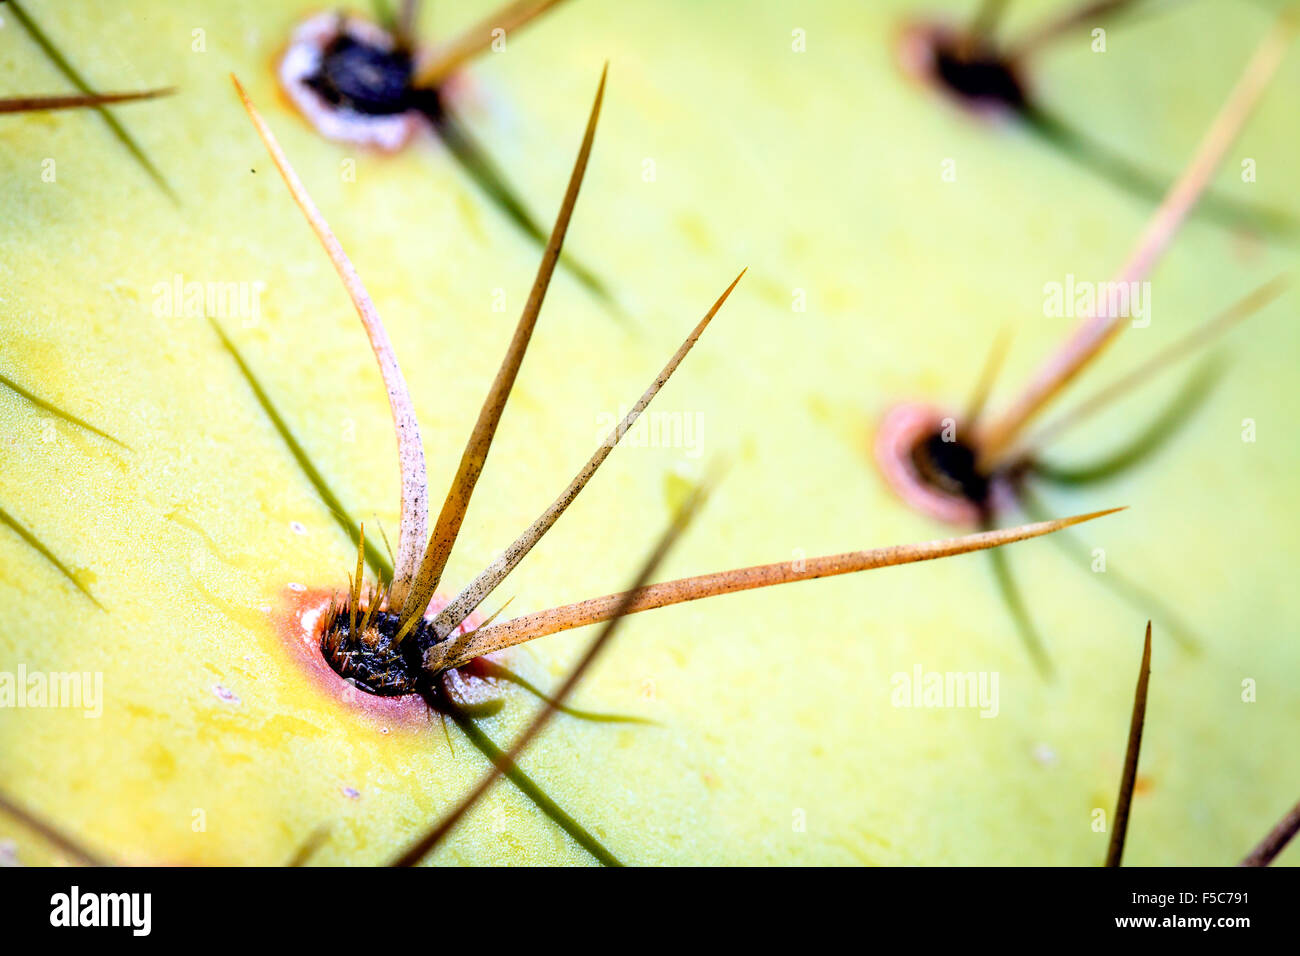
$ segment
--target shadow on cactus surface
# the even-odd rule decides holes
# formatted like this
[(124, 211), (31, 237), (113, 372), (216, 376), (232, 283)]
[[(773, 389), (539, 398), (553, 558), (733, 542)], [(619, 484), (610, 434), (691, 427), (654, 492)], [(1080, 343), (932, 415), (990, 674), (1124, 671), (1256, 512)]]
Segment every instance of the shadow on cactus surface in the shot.
[[(427, 110), (400, 149), (330, 137), (284, 88), (283, 61), (316, 5), (156, 3), (147, 11), (30, 1), (1, 5), (1, 231), (0, 523), (1, 852), (22, 863), (694, 863), (1037, 864), (1294, 862), (1294, 810), (1260, 843), (1300, 790), (1293, 588), (1295, 443), (1293, 221), (1300, 62), (1269, 5), (1125, 4), (799, 4), (477, 3), (346, 9), (341, 22), (411, 55), (389, 100), (387, 61), (352, 46), (314, 76), (328, 106), (363, 125), (421, 87), (454, 106), (459, 140)], [(1074, 17), (1024, 69), (1024, 95), (1148, 178), (1145, 190), (1029, 140), (1030, 125), (946, 105), (899, 69), (899, 38), (920, 23), (1002, 38), (984, 53)], [(1021, 428), (1070, 375), (1043, 361), (1100, 315), (1107, 349), (1074, 400)], [(1136, 642), (1153, 618), (1155, 670), (1139, 688), (1147, 733), (1125, 737)], [(577, 130), (603, 62), (610, 75), (574, 169)], [(1109, 314), (1084, 292), (1131, 279), (1126, 313)], [(971, 557), (845, 575), (1047, 533), (1054, 534)], [(1062, 531), (1046, 519), (1119, 505), (1123, 513)], [(1174, 366), (1209, 344), (1215, 361), (1188, 375)], [(231, 73), (245, 86), (265, 147), (230, 87)], [(1115, 275), (1137, 237), (1142, 269)], [(710, 499), (682, 528), (702, 483)]]

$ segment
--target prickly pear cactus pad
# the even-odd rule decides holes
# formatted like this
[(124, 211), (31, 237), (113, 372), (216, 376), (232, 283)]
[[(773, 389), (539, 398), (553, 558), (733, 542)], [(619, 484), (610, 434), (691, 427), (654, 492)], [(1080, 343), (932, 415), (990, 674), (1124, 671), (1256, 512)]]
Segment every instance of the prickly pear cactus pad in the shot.
[[(1295, 641), (1300, 330), (1292, 278), (1300, 260), (1300, 54), (1281, 4), (910, 0), (361, 3), (9, 0), (0, 17), (0, 857), (23, 864), (1056, 864), (1201, 864), (1240, 862), (1300, 797), (1300, 645)], [(1134, 695), (1148, 620), (1150, 675)]]

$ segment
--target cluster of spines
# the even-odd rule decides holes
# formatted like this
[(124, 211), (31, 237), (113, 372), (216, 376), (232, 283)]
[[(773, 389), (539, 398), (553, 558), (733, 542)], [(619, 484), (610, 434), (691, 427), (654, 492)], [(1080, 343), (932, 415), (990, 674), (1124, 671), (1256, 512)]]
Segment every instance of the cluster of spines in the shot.
[[(760, 585), (743, 585), (735, 586), (738, 582), (732, 577), (742, 572), (725, 572), (721, 575), (704, 576), (700, 579), (687, 579), (677, 582), (667, 582), (662, 585), (652, 586), (647, 583), (649, 576), (676, 534), (679, 533), (685, 521), (685, 517), (680, 517), (653, 556), (643, 569), (632, 589), (623, 593), (564, 608), (553, 609), (532, 617), (545, 617), (549, 620), (536, 622), (539, 626), (531, 629), (527, 636), (520, 636), (519, 639), (525, 640), (568, 627), (601, 621), (606, 622), (606, 626), (594, 642), (591, 649), (566, 682), (560, 693), (556, 695), (556, 703), (547, 708), (511, 750), (505, 761), (506, 764), (512, 764), (513, 760), (535, 734), (547, 717), (559, 707), (559, 701), (563, 700), (580, 678), (585, 669), (611, 635), (617, 622), (626, 614), (664, 604), (735, 590), (742, 586), (761, 586), (768, 583), (801, 579), (787, 573), (780, 566), (774, 565), (756, 569), (740, 569), (744, 572), (767, 571), (773, 576), (773, 580), (764, 580)], [(1036, 382), (1026, 395), (984, 434), (983, 450), (988, 459), (992, 459), (999, 455), (1006, 456), (1009, 448), (1014, 449), (1013, 441), (1020, 429), (1030, 416), (1045, 404), (1049, 398), (1101, 348), (1118, 329), (1107, 326), (1101, 316), (1094, 320), (1092, 329), (1085, 327), (1084, 333), (1079, 336), (1079, 341), (1070, 343), (1074, 348), (1066, 350), (1064, 369), (1054, 369), (1052, 374)], [(359, 559), (357, 572), (355, 577), (350, 576), (350, 587), (346, 599), (338, 596), (332, 599), (323, 619), (322, 652), (344, 660), (356, 652), (348, 649), (344, 644), (341, 623), (346, 613), (348, 624), (348, 634), (351, 640), (372, 641), (376, 644), (384, 638), (374, 626), (376, 614), (382, 612), (387, 608), (389, 600), (394, 597), (387, 586), (381, 582), (371, 585), (367, 590), (362, 586), (362, 566)], [(1146, 245), (1146, 249), (1140, 248), (1135, 258), (1136, 262), (1130, 262), (1128, 272), (1142, 272), (1148, 269), (1168, 241), (1178, 222), (1187, 214), (1204, 185), (1204, 179), (1208, 179), (1208, 174), (1205, 170), (1206, 165), (1212, 167), (1213, 163), (1203, 163), (1201, 169), (1189, 170), (1189, 178), (1193, 180), (1204, 177), (1201, 182), (1184, 193), (1182, 207), (1178, 207), (1177, 191), (1170, 196), (1174, 203), (1170, 208), (1162, 210), (1166, 215), (1155, 217), (1166, 221), (1159, 226), (1152, 229), (1152, 233), (1144, 238)], [(460, 482), (462, 495), (450, 494), (448, 506), (454, 513), (454, 520), (448, 534), (439, 548), (438, 559), (430, 563), (437, 569), (429, 573), (430, 569), (422, 568), (420, 574), (411, 576), (396, 586), (416, 584), (423, 591), (431, 592), (437, 585), (442, 568), (445, 564), (446, 554), (455, 538), (459, 523), (459, 518), (463, 516), (464, 510), (468, 503), (468, 497), (473, 485), (473, 478), (477, 476), (477, 471), (482, 465), (482, 458), (486, 457), (486, 443), (476, 457), (480, 459), (474, 463), (478, 466), (473, 469), (473, 475), (468, 482)], [(147, 91), (139, 94), (87, 94), (81, 97), (52, 97), (35, 100), (13, 101), (10, 105), (12, 111), (36, 109), (68, 108), (82, 106), (102, 106), (108, 103), (147, 98), (166, 91)], [(402, 638), (413, 633), (423, 635), (430, 629), (430, 624), (424, 620), (423, 615), (428, 603), (428, 597), (422, 594), (411, 601), (409, 593), (405, 601), (398, 600), (394, 603), (401, 604), (402, 628), (393, 640), (394, 647), (399, 644)], [(1276, 61), (1280, 56), (1280, 45), (1282, 41), (1280, 37), (1275, 39), (1273, 48), (1266, 51), (1253, 75), (1248, 74), (1247, 80), (1238, 95), (1240, 100), (1247, 101), (1257, 97), (1272, 69), (1276, 67)], [(1142, 718), (1139, 708), (1139, 701), (1135, 700), (1133, 727), (1131, 731), (1129, 753), (1126, 763), (1124, 781), (1121, 785), (1121, 792), (1118, 809), (1126, 810), (1128, 802), (1131, 798), (1132, 783), (1136, 768), (1137, 750), (1140, 740)], [(495, 772), (465, 801), (459, 809), (445, 820), (434, 832), (433, 836), (418, 843), (418, 852), (412, 852), (402, 862), (415, 862), (437, 843), (441, 836), (448, 832), (459, 818), (488, 787), (495, 776)], [(469, 611), (504, 577), (504, 573), (488, 569), (483, 576), (491, 579), (484, 581), (485, 587), (472, 589), (467, 588), (462, 596), (463, 601), (453, 603), (456, 612), (466, 613), (465, 605), (470, 603)], [(852, 555), (836, 556), (820, 560), (827, 562), (826, 569), (822, 570), (823, 574), (843, 573), (847, 570), (858, 570), (868, 567), (877, 567), (892, 563), (901, 563), (905, 560), (916, 560), (925, 558), (905, 557), (901, 560), (884, 561), (873, 558), (869, 561), (854, 567), (845, 567), (843, 559), (868, 554), (864, 552), (857, 552)], [(536, 0), (536, 2), (520, 2), (510, 5), (506, 10), (518, 13), (520, 20), (520, 25), (553, 4), (544, 0)], [(1146, 684), (1146, 675), (1149, 671), (1150, 641), (1150, 626), (1148, 626), (1143, 664), (1143, 673), (1139, 680), (1139, 696), (1144, 703)], [(1281, 835), (1280, 840), (1275, 839), (1274, 843), (1284, 843), (1296, 829), (1297, 812), (1293, 811), (1279, 828)], [(1004, 4), (995, 0), (991, 0), (985, 6), (978, 20), (982, 22), (987, 19), (996, 20), (996, 15)], [(404, 3), (402, 21), (403, 33), (409, 36), (414, 16), (414, 3)], [(443, 50), (442, 62), (453, 64), (446, 69), (451, 69), (458, 65), (475, 50), (468, 44), (459, 61)], [(1112, 845), (1111, 857), (1116, 864), (1122, 849), (1124, 827), (1120, 824), (1117, 828), (1118, 843)], [(1109, 3), (1098, 3), (1091, 6), (1095, 10), (1104, 10), (1110, 7), (1122, 7), (1122, 2), (1115, 0)], [(1225, 140), (1231, 140), (1231, 136), (1219, 131), (1218, 143), (1211, 143), (1209, 152), (1213, 152), (1215, 146), (1222, 147)], [(368, 298), (359, 287), (359, 278), (354, 289), (350, 284), (349, 291), (353, 292), (355, 300), (358, 290), (368, 305)], [(960, 553), (973, 547), (964, 546), (947, 548), (944, 553)], [(363, 322), (372, 317), (374, 325), (378, 326), (378, 315), (367, 316), (359, 301), (359, 311), (363, 312)], [(1053, 522), (1054, 527), (1050, 529), (1045, 528), (1035, 533), (1043, 533), (1047, 530), (1054, 530), (1074, 521)], [(1235, 111), (1240, 119), (1245, 119), (1242, 115), (1249, 112), (1249, 107), (1241, 108), (1239, 102)], [(429, 76), (436, 73), (426, 64), (422, 79), (428, 80)], [(527, 541), (516, 544), (526, 550), (537, 539), (534, 537)], [(491, 619), (483, 625), (481, 638), (487, 638), (490, 632), (487, 625), (491, 623)], [(558, 258), (559, 252), (559, 243), (554, 243), (553, 249), (547, 251)], [(403, 461), (404, 478), (412, 471), (408, 462)], [(454, 661), (443, 660), (439, 662), (442, 667), (456, 666)], [(281, 164), (281, 171), (285, 173), (287, 179), (297, 179)], [(712, 582), (705, 582), (703, 578), (725, 578), (729, 580)], [(590, 146), (590, 137), (591, 129), (589, 128), (587, 141), (584, 145), (584, 154)], [(490, 443), (490, 435), (496, 423), (492, 422), (493, 428), (486, 429), (486, 441)], [(260, 119), (253, 112), (254, 122), (258, 124), (260, 132), (269, 132), (261, 129)], [(934, 545), (955, 545), (955, 542), (935, 542)], [(569, 196), (565, 207), (571, 207), (573, 196)], [(557, 503), (558, 510), (562, 510), (568, 502)], [(450, 623), (453, 629), (462, 622), (439, 622)], [(508, 644), (494, 643), (492, 650), (498, 646), (508, 646)], [(451, 498), (461, 498), (452, 507)], [(1020, 540), (1020, 538), (1004, 538), (1000, 543), (1010, 540)], [(540, 291), (544, 292), (544, 285), (539, 278)], [(650, 594), (655, 594), (655, 600), (646, 600)], [(572, 611), (568, 616), (556, 613), (566, 611)], [(1127, 813), (1119, 812), (1116, 817), (1126, 817)], [(367, 330), (373, 332), (371, 323), (367, 322)], [(515, 622), (508, 622), (498, 627), (504, 628)], [(404, 519), (408, 517), (404, 499)], [(510, 375), (511, 380), (517, 367), (517, 362)], [(498, 417), (500, 409), (499, 404), (494, 410)], [(430, 540), (430, 551), (434, 551), (433, 540)], [(396, 417), (398, 411), (395, 402), (394, 412)], [(585, 154), (580, 163), (585, 166)], [(540, 294), (536, 306), (540, 309)], [(592, 125), (594, 126), (595, 115), (593, 110)], [(571, 191), (576, 195), (576, 184)], [(818, 574), (810, 574), (805, 577), (814, 577)], [(314, 211), (314, 207), (309, 213), (309, 219)], [(557, 230), (562, 240), (562, 230)], [(504, 394), (499, 400), (504, 404)], [(906, 549), (881, 549), (893, 551)], [(363, 588), (367, 592), (363, 600)], [(577, 614), (577, 609), (581, 609), (583, 613)], [(517, 639), (507, 643), (518, 643)], [(455, 50), (455, 44), (448, 49)], [(345, 283), (350, 277), (345, 275)], [(377, 354), (382, 350), (376, 347)], [(722, 303), (720, 299), (715, 308)], [(498, 771), (505, 768), (497, 766)], [(401, 383), (403, 392), (405, 383)], [(508, 394), (509, 386), (504, 390)], [(589, 472), (582, 480), (590, 476)], [(915, 551), (915, 547), (906, 550)], [(508, 572), (509, 568), (505, 568), (503, 572)], [(467, 456), (471, 452), (467, 448)], [(408, 523), (404, 520), (404, 528)], [(427, 551), (425, 557), (430, 558)], [(558, 516), (557, 512), (551, 519)], [(438, 537), (435, 530), (434, 538)], [(580, 172), (575, 175), (580, 178)], [(339, 264), (338, 257), (335, 265)], [(351, 278), (356, 278), (354, 273)], [(332, 240), (332, 234), (328, 238)], [(599, 102), (598, 95), (597, 110)], [(1022, 537), (1031, 536), (1027, 534)]]

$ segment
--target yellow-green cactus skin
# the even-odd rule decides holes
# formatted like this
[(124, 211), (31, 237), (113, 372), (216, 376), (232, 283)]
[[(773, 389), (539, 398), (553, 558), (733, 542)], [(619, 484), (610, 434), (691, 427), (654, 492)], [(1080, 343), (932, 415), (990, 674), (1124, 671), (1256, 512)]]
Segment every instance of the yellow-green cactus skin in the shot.
[[(412, 390), (435, 514), (536, 271), (540, 251), (427, 128), (393, 152), (328, 140), (283, 95), (275, 69), (295, 27), (321, 10), (314, 2), (23, 0), (21, 8), (96, 91), (175, 88), (169, 96), (108, 107), (171, 189), (169, 195), (93, 108), (0, 115), (0, 373), (44, 403), (0, 385), (0, 673), (103, 675), (97, 707), (0, 706), (0, 792), (105, 859), (122, 864), (283, 864), (324, 827), (313, 863), (375, 865), (390, 861), (474, 785), (489, 763), (457, 725), (330, 692), (295, 628), (308, 598), (346, 591), (357, 553), (212, 325), (215, 320), (351, 519), (397, 543), (399, 482), (388, 399), (352, 304), (241, 108), (229, 75), (242, 81), (366, 282)], [(900, 400), (960, 408), (1003, 331), (1011, 343), (988, 403), (1002, 408), (1075, 322), (1044, 314), (1045, 284), (1111, 277), (1155, 207), (1011, 119), (972, 114), (900, 66), (900, 40), (915, 22), (967, 23), (974, 3), (572, 0), (459, 70), (453, 96), (465, 124), (542, 224), (557, 210), (603, 63), (610, 69), (601, 122), (565, 249), (610, 290), (606, 299), (568, 268), (558, 270), (440, 592), (454, 595), (547, 505), (741, 267), (750, 271), (655, 404), (661, 430), (630, 434), (563, 518), (482, 610), (511, 616), (625, 588), (688, 489), (721, 460), (726, 472), (659, 575), (664, 578), (957, 534), (899, 499), (872, 453), (881, 418)], [(580, 709), (645, 719), (615, 724), (559, 714), (520, 759), (523, 771), (614, 857), (627, 864), (1100, 864), (1122, 762), (1144, 623), (1154, 620), (1150, 696), (1125, 864), (1236, 863), (1297, 798), (1300, 646), (1295, 640), (1300, 324), (1291, 290), (1223, 338), (1217, 387), (1159, 450), (1108, 482), (1040, 489), (1052, 515), (1129, 507), (1073, 531), (1094, 565), (1082, 567), (1046, 538), (1003, 549), (1053, 668), (1046, 679), (1027, 652), (985, 557), (973, 555), (719, 597), (633, 616), (569, 703)], [(1025, 65), (1032, 96), (1090, 137), (1170, 183), (1187, 161), (1274, 17), (1265, 4), (1196, 3), (1106, 22), (1103, 51), (1086, 23), (1060, 37)], [(1250, 290), (1297, 266), (1297, 242), (1193, 215), (1150, 277), (1150, 324), (1125, 331), (1058, 406), (1117, 379)], [(1300, 217), (1300, 54), (1287, 59), (1212, 183), (1217, 197)], [(516, 786), (499, 781), (427, 863), (590, 864), (597, 859)], [(1186, 367), (1133, 391), (1051, 448), (1057, 463), (1090, 461), (1123, 445), (1179, 391)], [(0, 98), (76, 91), (12, 10), (0, 5)], [(899, 674), (996, 674), (996, 708), (899, 706)], [(585, 628), (502, 651), (498, 660), (542, 689), (557, 686), (590, 638)], [(539, 700), (506, 682), (473, 687), (490, 704), (476, 725), (502, 748), (527, 724)], [(432, 43), (482, 18), (492, 1), (424, 5), (417, 35)], [(0, 815), (0, 842), (22, 864), (70, 860), (18, 819)], [(1064, 6), (1011, 3), (997, 31), (1015, 37)], [(1117, 573), (1161, 604), (1147, 609), (1104, 586)], [(1191, 624), (1199, 646), (1179, 645), (1161, 607)], [(998, 522), (1028, 521), (1013, 505)]]

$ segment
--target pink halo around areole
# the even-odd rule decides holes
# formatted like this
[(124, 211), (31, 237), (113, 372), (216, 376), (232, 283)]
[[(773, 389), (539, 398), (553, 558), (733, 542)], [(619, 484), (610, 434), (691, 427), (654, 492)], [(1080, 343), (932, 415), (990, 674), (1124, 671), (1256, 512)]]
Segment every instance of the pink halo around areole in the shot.
[(955, 416), (928, 404), (912, 402), (899, 404), (890, 408), (882, 420), (875, 437), (874, 454), (878, 467), (889, 485), (907, 504), (930, 516), (951, 524), (970, 526), (979, 524), (981, 517), (980, 510), (969, 500), (943, 492), (926, 483), (915, 466), (912, 452), (919, 442), (939, 431), (949, 422), (955, 422)]
[[(368, 719), (380, 733), (396, 727), (414, 728), (426, 726), (431, 715), (428, 705), (418, 694), (390, 697), (383, 697), (360, 690), (336, 673), (321, 654), (320, 645), (322, 625), (331, 601), (339, 596), (335, 590), (310, 588), (303, 590), (286, 589), (276, 627), (292, 654), (319, 692), (350, 710)], [(430, 620), (449, 603), (443, 595), (435, 593), (425, 616)], [(452, 635), (459, 636), (481, 625), (482, 617), (475, 611)], [(475, 677), (472, 663), (465, 677)]]

